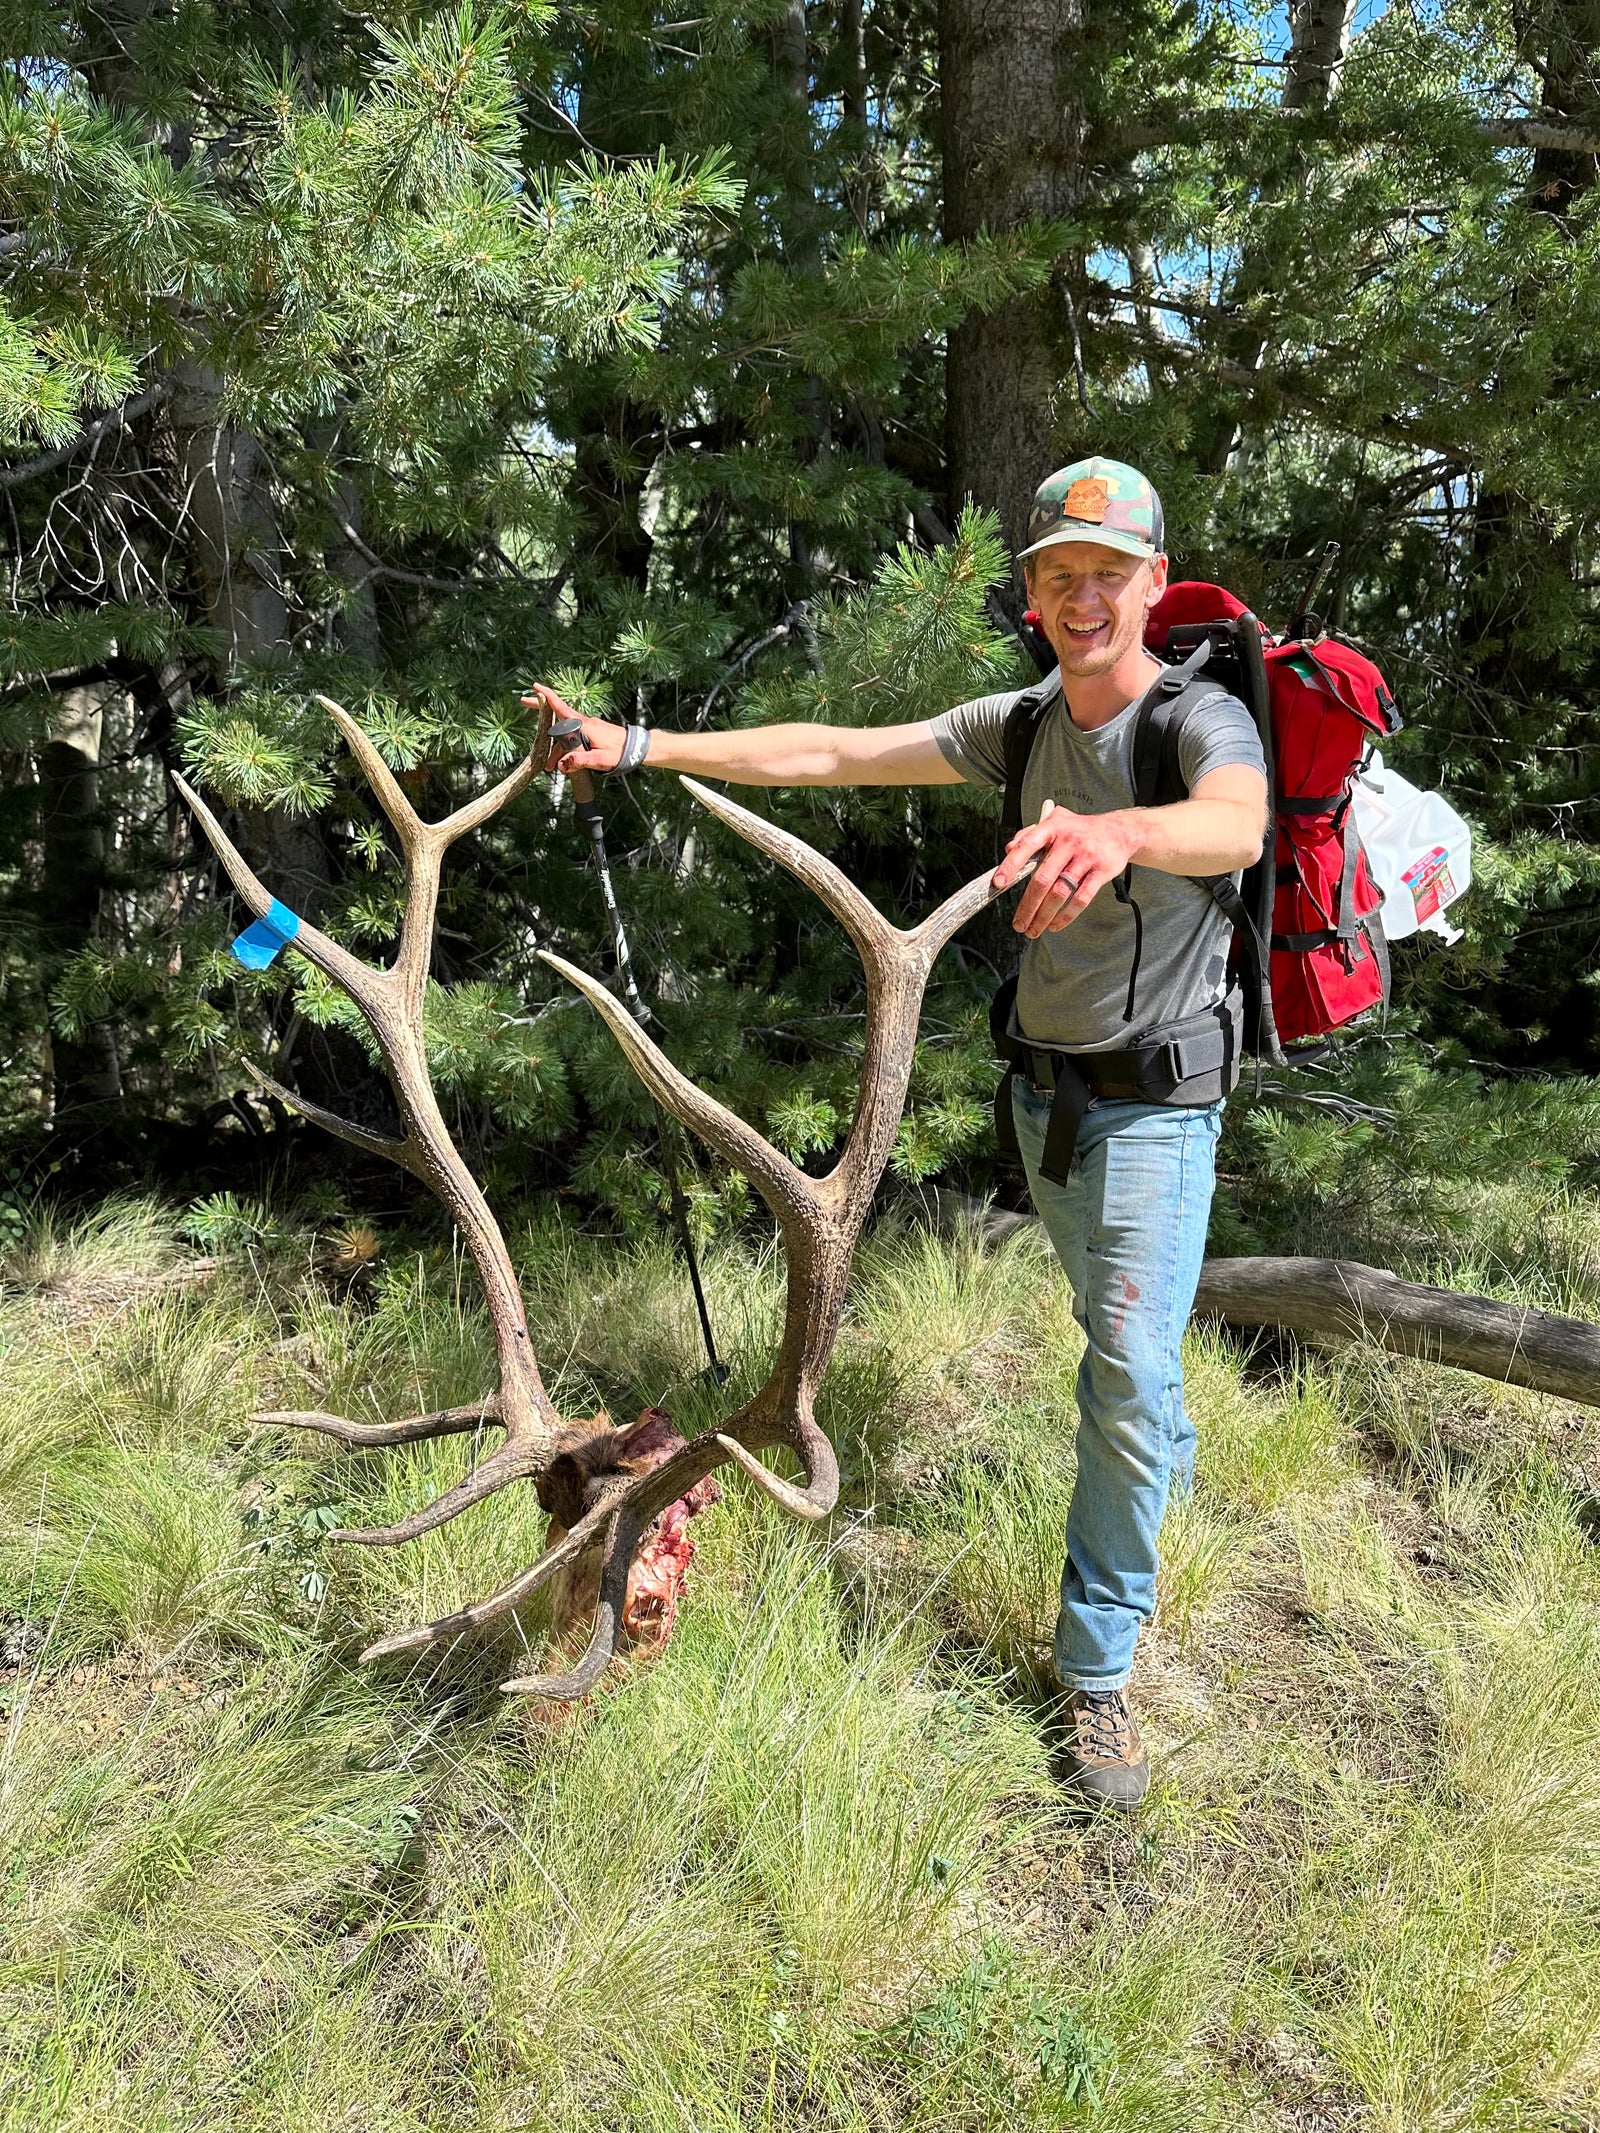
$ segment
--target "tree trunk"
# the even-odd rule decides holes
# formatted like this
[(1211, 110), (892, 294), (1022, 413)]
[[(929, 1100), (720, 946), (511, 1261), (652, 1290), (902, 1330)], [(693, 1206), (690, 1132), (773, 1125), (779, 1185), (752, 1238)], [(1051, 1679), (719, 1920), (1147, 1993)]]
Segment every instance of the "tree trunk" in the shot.
[[(1581, 529), (1528, 494), (1525, 486), (1491, 475), (1480, 480), (1471, 519), (1470, 565), (1460, 606), (1460, 657), (1475, 678), (1484, 707), (1478, 720), (1505, 749), (1497, 772), (1512, 788), (1523, 773), (1525, 742), (1548, 742), (1550, 712), (1565, 701), (1587, 702), (1593, 693), (1593, 663), (1581, 630), (1553, 631), (1548, 618), (1570, 599), (1586, 547)], [(1538, 0), (1518, 14), (1518, 50), (1541, 79), (1539, 120), (1549, 125), (1593, 120), (1596, 109), (1596, 68), (1600, 55), (1600, 0)], [(1572, 244), (1571, 215), (1595, 185), (1600, 162), (1593, 154), (1543, 148), (1532, 159), (1527, 204)], [(1536, 332), (1542, 294), (1518, 282), (1503, 294), (1507, 321)], [(1570, 378), (1555, 377), (1549, 393), (1558, 422), (1574, 388)], [(1575, 1016), (1570, 1036), (1590, 1025), (1587, 1009)], [(1584, 757), (1568, 758), (1581, 777)]]
[[(966, 242), (983, 230), (1004, 231), (1035, 217), (1056, 218), (1070, 213), (1081, 204), (1084, 121), (1073, 62), (1080, 59), (1083, 0), (939, 0), (939, 39), (946, 238)], [(1032, 493), (1051, 466), (1056, 401), (1062, 379), (1072, 372), (1059, 292), (1050, 288), (1020, 297), (987, 316), (970, 315), (950, 334), (947, 361), (947, 430), (951, 518), (968, 499), (997, 511), (1012, 551), (1023, 546)]]
[[(198, 365), (184, 365), (177, 372), (172, 413), (191, 569), (208, 618), (225, 648), (213, 686), (225, 695), (241, 668), (273, 664), (290, 653), (291, 619), (285, 573), (289, 555), (281, 534), (266, 453), (258, 439), (225, 419), (220, 378)], [(234, 815), (235, 838), (250, 864), (287, 907), (314, 923), (326, 913), (333, 873), (321, 821), (273, 807), (239, 807)], [(291, 1079), (300, 1094), (382, 1132), (390, 1128), (393, 1110), (386, 1081), (374, 1071), (355, 1039), (344, 1031), (301, 1028)]]
[(322, 547), (325, 566), (335, 585), (348, 589), (331, 626), (335, 641), (345, 650), (376, 668), (382, 663), (383, 643), (371, 573), (373, 567), (357, 542), (364, 541), (362, 488), (342, 449), (340, 423), (319, 425), (310, 432), (310, 443), (328, 459), (330, 493), (329, 501), (334, 524)]
[[(74, 688), (63, 693), (50, 736), (39, 755), (39, 816), (43, 863), (40, 905), (46, 955), (56, 970), (99, 935), (105, 876), (105, 841), (100, 789), (103, 713), (108, 690), (103, 686)], [(52, 1030), (49, 1040), (51, 1112), (57, 1129), (71, 1132), (86, 1122), (84, 1113), (121, 1097), (120, 1068), (112, 1031), (101, 1022), (71, 1040)]]
[(1357, 0), (1291, 0), (1289, 11), (1291, 42), (1281, 103), (1285, 110), (1319, 109), (1325, 106), (1332, 94), (1347, 54), (1357, 11)]
[(870, 235), (872, 187), (869, 168), (871, 149), (871, 101), (867, 70), (863, 0), (841, 0), (840, 22), (843, 68), (841, 146), (844, 169), (844, 198), (853, 223), (863, 237)]
[(172, 416), (191, 558), (212, 626), (222, 634), (227, 668), (270, 658), (285, 646), (288, 624), (283, 549), (260, 442), (225, 418), (221, 379), (200, 365), (183, 364), (176, 371)]
[[(811, 84), (811, 48), (805, 0), (788, 0), (771, 33), (773, 75), (789, 106), (775, 156), (783, 181), (782, 242), (784, 259), (797, 274), (815, 274), (821, 267), (822, 249), (812, 141)], [(814, 374), (806, 374), (800, 392), (801, 437), (797, 441), (802, 461), (815, 468), (827, 460), (833, 446), (831, 412), (827, 390)], [(789, 528), (789, 545), (794, 574), (788, 589), (791, 599), (806, 599), (831, 569), (831, 558), (817, 546), (811, 526), (792, 519)]]
[[(1356, 0), (1292, 0), (1289, 10), (1291, 40), (1280, 103), (1284, 111), (1322, 111), (1331, 102), (1349, 47), (1356, 15)], [(1222, 475), (1240, 439), (1240, 425), (1232, 411), (1222, 411), (1209, 423), (1196, 428), (1196, 460), (1207, 473)], [(1246, 248), (1225, 301), (1236, 305), (1260, 293), (1270, 282), (1273, 270), (1271, 262)], [(1255, 326), (1241, 325), (1223, 336), (1219, 353), (1230, 363), (1251, 371), (1258, 369), (1267, 344)], [(1294, 151), (1284, 181), (1287, 187), (1296, 182)]]
[[(1596, 56), (1600, 49), (1600, 0), (1527, 0), (1513, 9), (1519, 55), (1535, 70), (1541, 83), (1541, 105), (1536, 118), (1547, 125), (1571, 127), (1575, 121), (1592, 129), (1596, 114)], [(1600, 172), (1600, 159), (1591, 153), (1544, 147), (1535, 152), (1530, 174), (1533, 203), (1543, 212), (1562, 217), (1593, 187)]]
[(1368, 1339), (1387, 1349), (1582, 1403), (1600, 1406), (1600, 1326), (1487, 1298), (1414, 1283), (1358, 1262), (1293, 1258), (1207, 1259), (1194, 1308), (1239, 1327), (1280, 1327), (1311, 1338)]
[[(1484, 1297), (1415, 1283), (1359, 1262), (1291, 1257), (1207, 1258), (1202, 1269), (1193, 1312), (1242, 1328), (1280, 1328), (1311, 1339), (1367, 1340), (1389, 1350), (1585, 1404), (1600, 1406), (1600, 1325)], [(979, 1226), (986, 1243), (999, 1244), (1022, 1228), (1044, 1229), (1036, 1214), (1007, 1211), (953, 1190), (935, 1189), (938, 1220), (954, 1227)]]

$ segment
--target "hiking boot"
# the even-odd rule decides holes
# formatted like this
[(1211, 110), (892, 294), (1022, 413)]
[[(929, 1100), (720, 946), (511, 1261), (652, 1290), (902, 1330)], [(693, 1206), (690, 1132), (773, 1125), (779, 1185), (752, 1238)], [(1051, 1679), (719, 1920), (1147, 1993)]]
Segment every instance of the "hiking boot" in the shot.
[(1063, 1754), (1068, 1783), (1086, 1803), (1132, 1809), (1144, 1798), (1149, 1786), (1149, 1764), (1125, 1691), (1078, 1689), (1067, 1692), (1061, 1709), (1066, 1732)]

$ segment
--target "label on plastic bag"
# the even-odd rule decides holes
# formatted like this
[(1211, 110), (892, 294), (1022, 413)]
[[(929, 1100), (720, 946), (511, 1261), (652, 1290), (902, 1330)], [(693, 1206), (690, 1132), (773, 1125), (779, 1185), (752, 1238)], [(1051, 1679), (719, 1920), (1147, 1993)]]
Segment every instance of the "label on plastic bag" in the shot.
[(1401, 879), (1412, 898), (1419, 924), (1439, 914), (1453, 901), (1457, 893), (1444, 846), (1437, 846), (1417, 860), (1403, 872)]

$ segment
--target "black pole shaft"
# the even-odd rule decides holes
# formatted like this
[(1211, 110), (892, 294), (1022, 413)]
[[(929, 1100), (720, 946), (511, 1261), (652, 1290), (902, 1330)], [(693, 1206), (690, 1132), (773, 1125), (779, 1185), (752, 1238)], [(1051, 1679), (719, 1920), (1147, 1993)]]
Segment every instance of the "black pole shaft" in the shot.
[(727, 1373), (717, 1354), (709, 1312), (689, 1222), (691, 1204), (682, 1190), (676, 1156), (674, 1123), (657, 1100), (652, 1097), (658, 1120), (663, 1171), (668, 1185), (670, 1206), (680, 1246), (685, 1260), (711, 1373), (720, 1383)]
[[(682, 1189), (676, 1151), (674, 1123), (659, 1101), (653, 1097), (672, 1224), (688, 1272), (711, 1375), (720, 1382), (727, 1377), (726, 1366), (719, 1360), (689, 1219), (691, 1204)], [(631, 954), (609, 864), (601, 812), (591, 790), (585, 795), (574, 779), (575, 813), (586, 831), (603, 902), (612, 934), (619, 981), (631, 1013), (642, 1026), (652, 1018), (639, 992), (633, 970)]]

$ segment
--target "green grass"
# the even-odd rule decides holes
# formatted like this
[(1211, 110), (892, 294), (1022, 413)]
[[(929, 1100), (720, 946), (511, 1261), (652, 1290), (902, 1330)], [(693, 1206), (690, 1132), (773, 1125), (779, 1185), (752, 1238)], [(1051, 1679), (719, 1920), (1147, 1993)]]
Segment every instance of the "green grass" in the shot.
[[(868, 1243), (823, 1409), (847, 1474), (841, 1512), (819, 1531), (793, 1528), (735, 1477), (695, 1531), (701, 1549), (674, 1644), (563, 1719), (498, 1696), (509, 1647), (543, 1642), (536, 1611), (502, 1641), (364, 1671), (353, 1656), (369, 1635), (487, 1589), (537, 1551), (542, 1520), (521, 1490), (398, 1552), (328, 1548), (328, 1523), (392, 1517), (464, 1470), (465, 1440), (378, 1457), (251, 1430), (251, 1406), (312, 1401), (367, 1415), (472, 1398), (490, 1357), (470, 1285), (451, 1256), (395, 1262), (366, 1301), (336, 1299), (290, 1241), (199, 1260), (150, 1203), (118, 1202), (85, 1224), (39, 1223), (5, 1265), (0, 1297), (0, 1616), (24, 1660), (0, 1680), (0, 2131), (587, 2129), (639, 2133), (994, 2133), (1006, 2129), (1572, 2133), (1600, 2123), (1600, 1578), (1591, 1522), (1596, 1436), (1579, 1410), (1355, 1349), (1267, 1371), (1214, 1333), (1191, 1336), (1187, 1377), (1202, 1444), (1195, 1494), (1170, 1514), (1159, 1605), (1136, 1678), (1158, 1777), (1140, 1824), (1072, 1820), (1052, 1783), (1044, 1682), (1072, 1460), (1070, 1408), (1080, 1342), (1049, 1260), (1028, 1233), (999, 1250), (890, 1223)], [(664, 1403), (695, 1428), (715, 1418), (682, 1275), (666, 1249), (615, 1250), (547, 1223), (518, 1242), (546, 1371), (569, 1413)], [(1493, 1194), (1451, 1252), (1504, 1292), (1592, 1311), (1592, 1209), (1549, 1188), (1515, 1228)], [(739, 1388), (757, 1380), (782, 1298), (772, 1255), (729, 1245), (710, 1254), (711, 1301)]]

